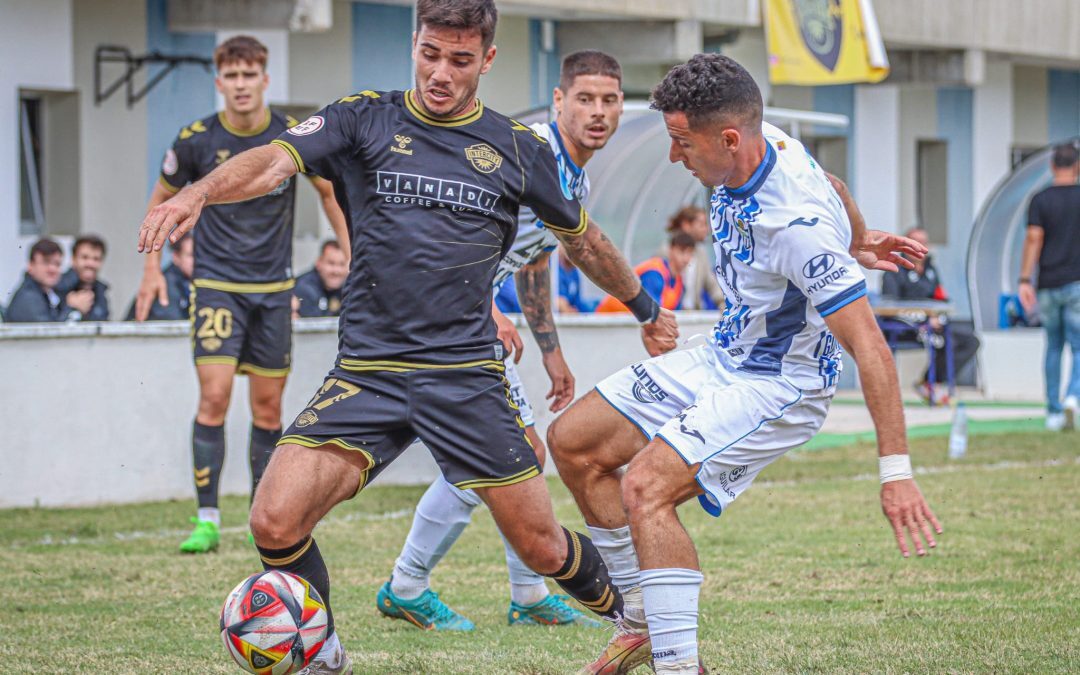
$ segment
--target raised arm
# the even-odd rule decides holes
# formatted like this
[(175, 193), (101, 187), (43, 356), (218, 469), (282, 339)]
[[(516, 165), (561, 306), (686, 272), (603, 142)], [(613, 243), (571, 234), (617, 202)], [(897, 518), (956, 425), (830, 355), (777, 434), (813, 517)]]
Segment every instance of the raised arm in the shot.
[(930, 549), (936, 546), (934, 535), (942, 533), (942, 528), (912, 477), (897, 371), (890, 351), (882, 335), (866, 298), (861, 297), (825, 317), (825, 322), (844, 350), (851, 354), (857, 364), (864, 397), (875, 427), (878, 446), (881, 481), (881, 502), (883, 511), (891, 526), (899, 548), (904, 557), (910, 556), (906, 535), (910, 537), (919, 556), (926, 555), (923, 539)]
[(624, 303), (642, 324), (643, 340), (650, 355), (655, 356), (674, 349), (677, 344), (678, 332), (674, 313), (661, 307), (644, 291), (639, 280), (616, 247), (597, 225), (590, 218), (584, 231), (576, 235), (556, 231), (565, 251), (572, 261), (599, 287)]
[(545, 252), (515, 274), (515, 284), (520, 305), (541, 353), (543, 364), (553, 385), (545, 397), (551, 401), (550, 410), (557, 413), (568, 405), (574, 398), (575, 380), (564, 358), (560, 345), (552, 310), (550, 270), (550, 252)]
[(208, 175), (184, 188), (169, 200), (150, 209), (142, 224), (139, 235), (138, 251), (147, 253), (161, 250), (167, 239), (173, 243), (194, 227), (204, 205), (242, 201), (266, 194), (297, 172), (296, 165), (285, 149), (276, 145), (268, 145), (246, 151), (225, 162)]

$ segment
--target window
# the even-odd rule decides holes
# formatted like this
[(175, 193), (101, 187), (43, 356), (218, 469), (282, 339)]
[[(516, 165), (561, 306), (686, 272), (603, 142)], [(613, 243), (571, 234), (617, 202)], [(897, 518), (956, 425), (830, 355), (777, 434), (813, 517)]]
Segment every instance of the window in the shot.
[(40, 90), (20, 90), (18, 116), (19, 158), (19, 192), (20, 234), (27, 236), (75, 235), (79, 233), (80, 208), (79, 153), (79, 96), (75, 92)]
[(846, 136), (807, 136), (802, 139), (807, 150), (823, 169), (843, 180), (848, 183), (848, 140)]
[(44, 232), (45, 221), (42, 188), (41, 161), (42, 149), (41, 136), (41, 98), (23, 95), (19, 102), (19, 148), (20, 170), (20, 234), (38, 236)]
[(948, 142), (939, 140), (919, 140), (917, 147), (917, 209), (919, 224), (927, 233), (931, 244), (944, 245), (948, 243)]

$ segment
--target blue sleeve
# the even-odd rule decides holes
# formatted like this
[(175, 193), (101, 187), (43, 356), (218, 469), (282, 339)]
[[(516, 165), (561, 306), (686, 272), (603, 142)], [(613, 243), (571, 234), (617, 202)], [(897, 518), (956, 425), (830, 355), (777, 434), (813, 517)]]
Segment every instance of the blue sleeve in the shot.
[(658, 271), (650, 270), (640, 275), (640, 280), (645, 291), (655, 300), (660, 303), (664, 288), (664, 280), (662, 275)]
[(99, 287), (95, 289), (95, 299), (88, 316), (84, 317), (83, 320), (90, 321), (108, 321), (109, 317), (109, 304), (105, 287)]
[(501, 284), (495, 297), (495, 303), (499, 310), (504, 313), (521, 313), (521, 308), (518, 300), (513, 276), (511, 274), (502, 285)]

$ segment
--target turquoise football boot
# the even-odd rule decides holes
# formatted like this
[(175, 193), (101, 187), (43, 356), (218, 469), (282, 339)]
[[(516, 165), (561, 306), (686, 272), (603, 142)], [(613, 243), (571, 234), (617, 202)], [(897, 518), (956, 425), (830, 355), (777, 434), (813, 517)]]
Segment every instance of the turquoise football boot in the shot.
[(513, 625), (574, 625), (592, 628), (600, 628), (603, 624), (566, 603), (568, 596), (551, 594), (543, 600), (531, 605), (522, 605), (512, 602), (508, 611), (508, 624)]
[(428, 589), (417, 598), (410, 600), (401, 599), (392, 592), (389, 580), (380, 589), (377, 594), (377, 608), (385, 617), (404, 620), (423, 630), (454, 631), (472, 631), (475, 627), (474, 623), (453, 610), (440, 600), (438, 594)]

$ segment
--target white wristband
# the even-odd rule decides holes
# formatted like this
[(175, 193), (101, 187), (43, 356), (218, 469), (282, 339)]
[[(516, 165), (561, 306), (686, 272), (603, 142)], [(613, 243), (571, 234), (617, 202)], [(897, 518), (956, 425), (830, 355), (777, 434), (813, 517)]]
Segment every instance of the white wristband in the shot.
[(911, 462), (909, 454), (896, 454), (879, 457), (879, 467), (880, 481), (882, 484), (894, 481), (910, 479), (913, 477)]

